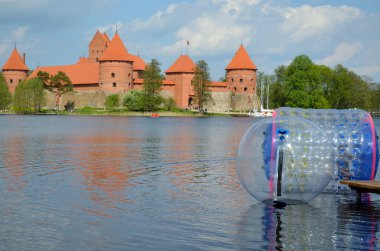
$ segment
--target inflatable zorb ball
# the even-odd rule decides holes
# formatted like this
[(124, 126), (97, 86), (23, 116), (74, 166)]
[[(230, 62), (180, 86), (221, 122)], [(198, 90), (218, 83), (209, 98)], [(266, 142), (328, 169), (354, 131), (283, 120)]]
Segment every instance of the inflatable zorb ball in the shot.
[(243, 186), (253, 197), (259, 201), (271, 200), (284, 202), (288, 204), (306, 203), (322, 192), (331, 179), (334, 167), (334, 158), (331, 152), (331, 143), (325, 135), (323, 131), (310, 121), (296, 117), (279, 117), (264, 119), (259, 121), (249, 128), (241, 140), (238, 148), (237, 159), (237, 172)]
[(319, 128), (325, 132), (327, 137), (332, 139), (331, 151), (335, 158), (335, 171), (331, 188), (340, 188), (338, 180), (374, 180), (377, 171), (379, 154), (377, 137), (372, 117), (365, 111), (357, 109), (349, 110), (319, 109), (305, 109), (284, 107), (276, 110), (274, 117), (279, 117), (304, 118), (316, 124)]

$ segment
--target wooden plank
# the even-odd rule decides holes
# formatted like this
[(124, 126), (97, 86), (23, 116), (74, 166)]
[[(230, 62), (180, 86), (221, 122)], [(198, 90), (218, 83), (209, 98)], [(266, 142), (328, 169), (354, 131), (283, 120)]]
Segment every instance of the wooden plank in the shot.
[(357, 190), (359, 192), (365, 192), (376, 193), (380, 193), (380, 181), (371, 181), (365, 180), (367, 181), (357, 180), (343, 180), (339, 182), (342, 184), (348, 185), (351, 189)]

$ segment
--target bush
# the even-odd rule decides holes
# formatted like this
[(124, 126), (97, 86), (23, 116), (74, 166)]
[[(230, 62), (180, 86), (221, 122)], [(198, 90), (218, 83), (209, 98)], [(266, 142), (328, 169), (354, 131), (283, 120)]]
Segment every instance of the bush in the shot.
[(16, 114), (34, 114), (41, 111), (42, 106), (45, 105), (46, 101), (45, 93), (42, 81), (38, 78), (33, 78), (33, 79), (21, 81), (17, 86), (15, 92), (13, 103)]
[(131, 90), (125, 95), (122, 102), (124, 107), (131, 111), (138, 111), (142, 110), (142, 92), (137, 90)]
[(120, 102), (119, 95), (117, 94), (112, 94), (108, 96), (105, 103), (106, 108), (110, 110), (114, 110), (118, 107), (120, 106)]
[(176, 104), (174, 98), (172, 97), (168, 97), (170, 98), (164, 99), (164, 109), (168, 111), (172, 111), (176, 108)]
[(8, 86), (6, 83), (5, 79), (1, 73), (0, 74), (0, 110), (3, 110), (7, 108), (11, 102), (11, 95), (9, 91)]

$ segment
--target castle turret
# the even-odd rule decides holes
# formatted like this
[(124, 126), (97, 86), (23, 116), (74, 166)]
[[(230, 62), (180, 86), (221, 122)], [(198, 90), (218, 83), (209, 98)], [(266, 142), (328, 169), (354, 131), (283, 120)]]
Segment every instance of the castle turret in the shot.
[(132, 82), (133, 84), (133, 59), (128, 52), (121, 39), (117, 32), (116, 33), (107, 49), (99, 59), (100, 89), (101, 90), (114, 93), (121, 92), (125, 92), (133, 87)]
[(98, 31), (97, 31), (94, 36), (89, 45), (89, 62), (98, 62), (99, 59), (106, 50), (108, 47), (110, 43), (110, 41), (106, 33), (101, 33)]
[(256, 94), (256, 74), (257, 68), (256, 66), (242, 44), (233, 58), (226, 68), (226, 75), (227, 89), (234, 93), (239, 93)]
[(27, 73), (28, 75), (29, 69), (25, 63), (25, 54), (24, 54), (22, 59), (17, 49), (15, 47), (11, 54), (4, 66), (3, 65), (2, 71), (9, 88), (9, 91), (14, 94), (16, 86), (23, 80), (27, 78)]
[(196, 66), (189, 56), (185, 55), (181, 55), (175, 62), (173, 65), (166, 70), (166, 79), (175, 83), (175, 98), (177, 107), (186, 108), (191, 105), (193, 96), (194, 94), (193, 89), (191, 85), (191, 82), (194, 76), (194, 71)]

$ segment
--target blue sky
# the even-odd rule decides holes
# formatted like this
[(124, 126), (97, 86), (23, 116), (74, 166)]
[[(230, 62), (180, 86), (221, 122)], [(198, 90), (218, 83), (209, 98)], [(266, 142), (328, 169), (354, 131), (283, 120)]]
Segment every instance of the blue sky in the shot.
[(208, 61), (212, 78), (216, 80), (225, 75), (224, 69), (242, 42), (260, 71), (270, 74), (277, 67), (283, 64), (288, 65), (297, 55), (306, 54), (316, 63), (333, 67), (338, 64), (342, 64), (360, 75), (369, 77), (380, 83), (380, 1), (374, 0), (349, 1), (329, 0), (296, 1), (286, 0), (189, 0), (185, 1), (155, 0), (141, 0), (137, 1), (121, 0), (0, 0), (0, 67), (4, 64), (16, 43), (20, 53), (26, 52), (28, 68), (34, 69), (38, 64), (42, 66), (71, 64), (76, 62), (79, 57), (88, 55), (88, 43), (97, 30), (105, 31), (112, 38), (117, 24), (119, 33), (129, 51), (140, 55), (146, 62), (156, 57), (162, 64), (162, 71), (166, 70), (181, 53), (186, 54), (186, 40), (190, 41), (189, 55), (195, 61), (202, 59)]

